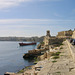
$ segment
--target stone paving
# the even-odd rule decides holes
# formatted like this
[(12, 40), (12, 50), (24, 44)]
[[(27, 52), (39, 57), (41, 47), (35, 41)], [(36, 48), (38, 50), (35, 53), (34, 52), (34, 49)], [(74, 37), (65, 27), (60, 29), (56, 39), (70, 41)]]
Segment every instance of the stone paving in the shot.
[(58, 62), (53, 63), (52, 61), (55, 59), (50, 58), (48, 64), (47, 62), (38, 74), (39, 75), (75, 75), (75, 63), (74, 63), (71, 55), (67, 44), (65, 40), (63, 47), (62, 45), (63, 49), (58, 50), (61, 51), (60, 58), (54, 60)]

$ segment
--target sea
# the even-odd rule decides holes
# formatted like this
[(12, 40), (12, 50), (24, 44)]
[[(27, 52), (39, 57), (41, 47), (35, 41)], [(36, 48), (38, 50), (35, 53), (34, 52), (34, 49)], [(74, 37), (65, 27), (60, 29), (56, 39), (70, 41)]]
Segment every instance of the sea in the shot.
[[(28, 52), (28, 50), (36, 49), (37, 47), (37, 45), (21, 46), (19, 46), (19, 43), (21, 42), (17, 41), (0, 41), (0, 75), (4, 75), (5, 72), (15, 72), (15, 73), (24, 68), (27, 66), (33, 65), (33, 61), (31, 61), (23, 59), (23, 55)], [(37, 44), (38, 44), (38, 43), (37, 42)]]

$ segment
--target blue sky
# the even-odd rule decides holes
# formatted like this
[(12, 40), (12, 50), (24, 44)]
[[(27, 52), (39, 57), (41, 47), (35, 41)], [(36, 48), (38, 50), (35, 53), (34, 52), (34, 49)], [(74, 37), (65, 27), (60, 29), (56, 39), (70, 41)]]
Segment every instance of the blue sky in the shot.
[(46, 30), (50, 30), (51, 31), (51, 35), (57, 35), (57, 32), (65, 30), (73, 29), (72, 30), (75, 28), (75, 0), (0, 0), (0, 37), (7, 36), (12, 36), (25, 37), (38, 36), (42, 36), (46, 34)]

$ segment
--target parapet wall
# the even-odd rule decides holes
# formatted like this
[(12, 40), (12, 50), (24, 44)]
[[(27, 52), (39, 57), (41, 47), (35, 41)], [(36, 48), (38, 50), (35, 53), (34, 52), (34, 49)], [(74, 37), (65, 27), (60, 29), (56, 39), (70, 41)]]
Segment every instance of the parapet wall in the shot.
[(66, 40), (67, 43), (71, 54), (74, 62), (75, 62), (75, 47), (68, 41), (70, 40)]

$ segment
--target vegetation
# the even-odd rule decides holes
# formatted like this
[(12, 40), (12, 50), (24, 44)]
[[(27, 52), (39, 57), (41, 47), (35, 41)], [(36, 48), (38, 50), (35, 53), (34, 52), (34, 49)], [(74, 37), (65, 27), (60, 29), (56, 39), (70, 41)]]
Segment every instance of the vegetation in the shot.
[(60, 72), (55, 72), (58, 73), (62, 73)]
[(26, 69), (30, 68), (28, 67), (28, 66), (24, 68)]
[(71, 29), (67, 31), (73, 31)]
[(53, 53), (52, 56), (60, 56), (58, 55), (62, 52), (55, 52), (57, 53)]
[(55, 52), (57, 53), (53, 53), (52, 56), (54, 56), (53, 59), (58, 59), (61, 52)]
[(38, 61), (37, 57), (34, 57), (34, 64), (37, 64)]
[(54, 60), (53, 62), (52, 60), (53, 63), (58, 62)]
[(58, 56), (54, 56), (53, 59), (58, 59), (60, 57)]
[(38, 62), (39, 61), (34, 61), (34, 64), (37, 64)]
[(40, 44), (44, 45), (44, 42), (40, 42)]
[(61, 55), (59, 56), (63, 56), (65, 55)]
[(18, 72), (19, 73), (24, 73), (24, 69), (23, 69)]
[(62, 49), (63, 49), (63, 47), (59, 48)]
[(37, 61), (38, 60), (37, 57), (34, 57), (34, 60)]

